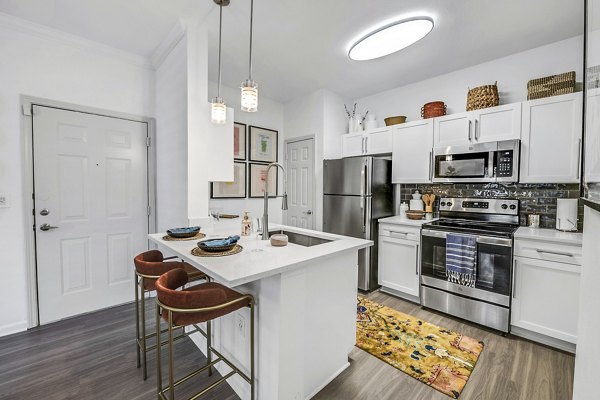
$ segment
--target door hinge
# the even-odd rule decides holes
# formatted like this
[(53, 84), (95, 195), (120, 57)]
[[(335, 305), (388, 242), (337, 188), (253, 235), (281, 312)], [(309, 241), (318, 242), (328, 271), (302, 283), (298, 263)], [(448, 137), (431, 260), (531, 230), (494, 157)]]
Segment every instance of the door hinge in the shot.
[(366, 233), (366, 226), (363, 226), (362, 231), (364, 233)]
[(146, 139), (146, 146), (149, 147), (151, 146), (151, 139), (152, 138), (148, 137)]
[(35, 233), (36, 229), (36, 227), (35, 223), (32, 227), (32, 229)]
[(148, 206), (147, 209), (147, 215), (150, 216), (151, 214), (151, 206)]

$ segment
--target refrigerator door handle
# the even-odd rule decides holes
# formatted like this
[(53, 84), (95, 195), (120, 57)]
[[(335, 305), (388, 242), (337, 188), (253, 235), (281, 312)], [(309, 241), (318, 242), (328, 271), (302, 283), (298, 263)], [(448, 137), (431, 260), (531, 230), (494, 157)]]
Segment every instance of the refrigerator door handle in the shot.
[(365, 208), (364, 200), (365, 192), (365, 183), (366, 173), (365, 175), (366, 170), (366, 166), (361, 169), (360, 186), (360, 208), (363, 209)]

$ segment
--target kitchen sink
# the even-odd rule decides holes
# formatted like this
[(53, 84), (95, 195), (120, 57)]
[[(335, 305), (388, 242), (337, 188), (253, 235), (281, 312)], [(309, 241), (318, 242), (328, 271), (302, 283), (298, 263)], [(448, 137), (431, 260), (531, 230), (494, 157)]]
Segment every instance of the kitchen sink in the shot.
[(309, 247), (326, 243), (333, 241), (317, 237), (284, 230), (269, 231), (269, 237), (275, 234), (284, 234), (288, 236), (288, 242), (291, 243), (306, 247)]

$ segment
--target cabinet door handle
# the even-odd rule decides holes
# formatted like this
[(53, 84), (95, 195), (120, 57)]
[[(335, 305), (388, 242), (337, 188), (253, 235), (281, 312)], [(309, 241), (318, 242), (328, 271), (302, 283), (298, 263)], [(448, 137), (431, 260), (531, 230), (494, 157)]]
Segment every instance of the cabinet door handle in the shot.
[(517, 266), (517, 261), (515, 258), (513, 264), (513, 269), (512, 296), (513, 299), (516, 299), (516, 284)]
[(415, 271), (416, 275), (419, 275), (419, 244), (415, 245), (416, 255), (416, 267)]
[(429, 154), (429, 173), (428, 175), (430, 183), (432, 180), (433, 162), (433, 158), (432, 151), (430, 151)]
[(581, 170), (581, 166), (582, 148), (582, 140), (580, 137), (578, 146), (577, 163), (576, 167), (577, 169), (577, 179), (580, 179)]
[(478, 141), (479, 135), (478, 130), (479, 132), (478, 125), (478, 119), (475, 119), (475, 132), (474, 136), (476, 141)]
[(408, 236), (408, 232), (402, 232), (394, 231), (390, 231), (390, 236), (393, 237), (396, 235), (403, 235), (403, 238), (406, 238)]
[(368, 154), (368, 137), (366, 137), (365, 140), (365, 153)]
[(471, 127), (472, 129), (472, 122), (473, 121), (469, 120), (468, 131), (468, 139), (470, 143), (472, 140)]
[(361, 143), (361, 151), (364, 155), (365, 151), (365, 139), (364, 137), (360, 140), (362, 140)]
[(574, 257), (574, 255), (570, 253), (564, 252), (548, 251), (546, 250), (536, 249), (536, 252), (544, 254), (544, 253), (547, 254), (557, 255), (570, 257)]

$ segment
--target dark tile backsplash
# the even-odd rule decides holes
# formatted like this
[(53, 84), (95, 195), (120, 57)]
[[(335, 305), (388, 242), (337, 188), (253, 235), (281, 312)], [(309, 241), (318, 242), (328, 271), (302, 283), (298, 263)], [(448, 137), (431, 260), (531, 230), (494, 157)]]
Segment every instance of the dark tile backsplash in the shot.
[[(396, 193), (400, 192), (400, 201), (408, 203), (413, 192), (418, 189), (420, 193), (436, 194), (436, 200), (434, 206), (434, 215), (439, 212), (439, 197), (453, 197), (510, 198), (520, 200), (520, 224), (525, 226), (527, 221), (527, 215), (533, 212), (540, 214), (540, 226), (544, 228), (555, 228), (556, 218), (557, 198), (580, 198), (579, 184), (503, 184), (489, 183), (487, 184), (407, 184), (397, 185)], [(580, 201), (578, 213), (578, 227), (581, 231), (583, 224), (583, 207)]]

